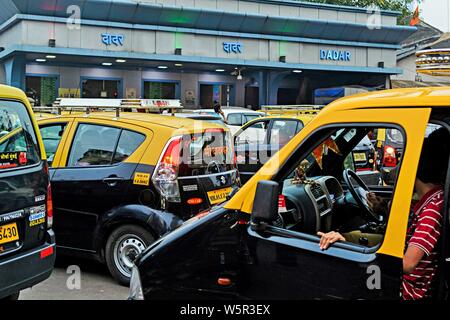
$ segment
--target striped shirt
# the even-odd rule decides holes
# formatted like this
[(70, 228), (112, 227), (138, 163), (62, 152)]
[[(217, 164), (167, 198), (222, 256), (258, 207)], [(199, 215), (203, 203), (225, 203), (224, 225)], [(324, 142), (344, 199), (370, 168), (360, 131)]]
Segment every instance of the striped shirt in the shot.
[(412, 273), (403, 275), (402, 290), (403, 299), (408, 300), (416, 300), (430, 297), (430, 287), (432, 286), (438, 265), (438, 246), (441, 230), (444, 193), (442, 188), (439, 187), (432, 190), (422, 197), (422, 198), (415, 206), (413, 211), (412, 218), (407, 233), (407, 246), (415, 246), (421, 249), (425, 253), (422, 259)]

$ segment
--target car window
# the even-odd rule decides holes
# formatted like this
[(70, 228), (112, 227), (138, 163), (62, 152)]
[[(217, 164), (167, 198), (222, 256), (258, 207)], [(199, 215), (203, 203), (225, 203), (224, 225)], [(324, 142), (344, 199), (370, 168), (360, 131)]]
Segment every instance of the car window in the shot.
[(290, 141), (297, 133), (297, 127), (300, 122), (293, 120), (284, 121), (286, 120), (275, 120), (273, 123), (270, 134), (270, 144), (275, 145), (284, 145)]
[(0, 101), (0, 170), (17, 168), (36, 164), (40, 162), (40, 152), (39, 147), (31, 118), (27, 111), (26, 107), (21, 103), (9, 101)]
[(244, 129), (241, 133), (237, 135), (236, 140), (236, 144), (240, 145), (249, 144), (262, 144), (266, 143), (266, 139), (269, 121), (258, 121)]
[(234, 113), (236, 114), (229, 114), (228, 116), (228, 120), (227, 120), (229, 125), (238, 126), (242, 126), (242, 114)]
[[(383, 181), (384, 176), (376, 162), (376, 144), (372, 143), (369, 138), (377, 128), (365, 127), (347, 128), (325, 129), (322, 134), (309, 138), (318, 140), (312, 152), (299, 157), (293, 170), (286, 174), (285, 178), (281, 181), (286, 205), (280, 207), (281, 225), (286, 229), (315, 236), (320, 232), (339, 231), (344, 237), (348, 244), (355, 244), (355, 248), (365, 247), (376, 248), (382, 243), (390, 211), (391, 200), (394, 196), (395, 188), (390, 192), (378, 194), (376, 198), (369, 194), (370, 186), (375, 185), (379, 186)], [(395, 186), (398, 170), (392, 173), (392, 185)], [(311, 205), (312, 210), (304, 210), (306, 205)], [(354, 171), (349, 173), (343, 169), (351, 169)], [(402, 135), (404, 142), (403, 132), (399, 131)]]
[(44, 126), (40, 128), (40, 130), (46, 152), (49, 165), (51, 166), (55, 156), (58, 147), (62, 138), (65, 129), (67, 125), (66, 123), (59, 123), (59, 124)]
[(86, 124), (80, 124), (77, 130), (72, 146), (69, 158), (68, 165), (70, 167), (80, 167), (106, 165), (110, 165), (112, 162), (114, 153), (120, 134), (121, 130), (117, 128)]
[(130, 131), (126, 130), (123, 130), (113, 159), (113, 164), (122, 162), (134, 153), (145, 140), (145, 135)]
[(257, 119), (261, 117), (260, 115), (256, 114), (245, 114), (245, 122), (244, 124), (249, 122), (255, 119)]

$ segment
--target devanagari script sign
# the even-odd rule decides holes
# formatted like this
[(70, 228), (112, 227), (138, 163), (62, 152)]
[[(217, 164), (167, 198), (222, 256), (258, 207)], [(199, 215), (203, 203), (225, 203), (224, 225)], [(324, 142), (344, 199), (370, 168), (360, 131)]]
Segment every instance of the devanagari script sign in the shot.
[(116, 46), (123, 46), (125, 38), (124, 35), (117, 35), (106, 33), (105, 33), (101, 35), (102, 43), (103, 43), (108, 46), (113, 45), (113, 44)]
[(230, 53), (242, 53), (243, 47), (242, 43), (238, 42), (224, 42), (223, 44), (223, 48), (225, 52)]

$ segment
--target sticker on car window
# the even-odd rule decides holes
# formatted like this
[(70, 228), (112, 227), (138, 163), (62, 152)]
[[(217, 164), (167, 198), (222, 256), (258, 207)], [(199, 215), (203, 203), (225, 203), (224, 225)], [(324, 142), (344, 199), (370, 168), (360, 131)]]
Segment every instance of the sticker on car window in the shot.
[(5, 169), (9, 168), (13, 168), (27, 164), (27, 157), (25, 152), (7, 152), (5, 153), (0, 153), (0, 168)]
[(141, 173), (137, 172), (135, 175), (133, 184), (135, 185), (148, 186), (150, 185), (150, 174), (145, 173)]

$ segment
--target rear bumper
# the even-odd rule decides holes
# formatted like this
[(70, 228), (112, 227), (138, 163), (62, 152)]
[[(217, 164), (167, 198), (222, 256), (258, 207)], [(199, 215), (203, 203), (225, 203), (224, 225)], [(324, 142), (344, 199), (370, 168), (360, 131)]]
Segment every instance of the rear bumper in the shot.
[[(180, 203), (169, 202), (168, 204), (167, 211), (176, 214), (184, 220), (186, 220), (202, 211), (210, 209), (215, 204), (211, 204), (210, 200), (208, 196), (208, 192), (229, 188), (233, 189), (238, 188), (238, 174), (237, 170), (232, 170), (225, 172), (206, 175), (183, 177), (179, 178), (179, 184), (181, 199)], [(197, 205), (189, 205), (188, 200), (192, 198), (202, 198), (202, 203)]]
[[(47, 242), (42, 246), (26, 252), (22, 252), (0, 261), (0, 298), (2, 298), (16, 293), (22, 290), (33, 286), (47, 279), (53, 271), (55, 259), (55, 237), (53, 231), (48, 231)], [(53, 249), (53, 253), (41, 259), (41, 253)]]

